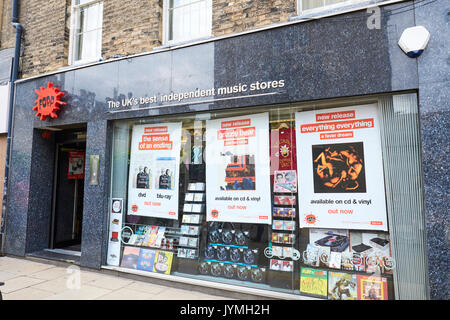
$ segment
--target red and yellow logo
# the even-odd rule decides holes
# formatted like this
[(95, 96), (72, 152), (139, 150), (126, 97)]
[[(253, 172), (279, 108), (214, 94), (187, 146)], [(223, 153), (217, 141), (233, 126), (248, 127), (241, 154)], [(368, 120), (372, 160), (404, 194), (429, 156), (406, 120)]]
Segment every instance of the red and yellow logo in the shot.
[(313, 214), (309, 214), (305, 216), (304, 221), (308, 224), (313, 225), (318, 221), (317, 217)]
[(36, 116), (41, 118), (39, 119), (45, 121), (48, 115), (52, 118), (57, 118), (58, 116), (56, 112), (60, 110), (60, 105), (67, 105), (59, 99), (65, 94), (62, 92), (60, 92), (60, 89), (53, 87), (53, 82), (48, 82), (47, 87), (40, 87), (40, 90), (35, 90), (38, 96), (38, 97), (35, 101), (36, 105), (33, 108), (34, 111), (37, 111)]

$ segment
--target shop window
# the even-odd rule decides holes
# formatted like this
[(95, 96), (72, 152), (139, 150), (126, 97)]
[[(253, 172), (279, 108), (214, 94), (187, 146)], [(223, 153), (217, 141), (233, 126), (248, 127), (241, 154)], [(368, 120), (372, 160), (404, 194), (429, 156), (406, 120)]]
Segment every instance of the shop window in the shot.
[(301, 14), (306, 13), (324, 10), (337, 8), (341, 6), (362, 2), (364, 0), (298, 0), (299, 13)]
[(107, 265), (125, 271), (147, 274), (159, 273), (297, 295), (327, 299), (372, 300), (383, 299), (426, 298), (426, 268), (422, 196), (419, 137), (416, 94), (401, 95), (284, 105), (244, 108), (203, 113), (121, 120), (113, 123), (111, 189)]
[(164, 11), (165, 43), (170, 43), (190, 40), (208, 36), (211, 34), (212, 17), (212, 0), (164, 0)]
[(69, 61), (71, 64), (91, 62), (101, 59), (102, 37), (103, 11), (103, 1), (81, 0), (75, 0), (72, 7), (71, 24), (70, 52)]

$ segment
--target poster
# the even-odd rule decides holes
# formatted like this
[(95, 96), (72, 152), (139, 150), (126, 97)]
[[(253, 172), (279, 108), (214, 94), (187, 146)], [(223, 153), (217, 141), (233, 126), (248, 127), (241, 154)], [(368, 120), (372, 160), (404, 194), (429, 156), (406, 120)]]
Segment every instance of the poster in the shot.
[(173, 257), (173, 252), (163, 251), (157, 250), (156, 255), (154, 262), (153, 268), (153, 272), (166, 274), (170, 274), (171, 270), (172, 263)]
[(133, 247), (125, 246), (123, 250), (123, 252), (122, 261), (120, 266), (124, 268), (128, 268), (135, 269), (137, 268), (138, 259), (139, 257), (140, 249), (138, 248)]
[(69, 164), (68, 175), (68, 179), (84, 179), (84, 172), (85, 154), (84, 152), (72, 151), (70, 152), (69, 153)]
[(273, 182), (275, 171), (291, 170), (295, 171), (297, 166), (296, 155), (296, 142), (295, 129), (290, 127), (288, 123), (282, 122), (278, 128), (270, 130), (270, 152), (271, 174), (271, 178)]
[(128, 214), (130, 215), (154, 217), (172, 219), (178, 219), (178, 197), (179, 171), (181, 140), (181, 123), (165, 123), (154, 125), (134, 125), (132, 133), (132, 140), (130, 160), (130, 169), (128, 187)]
[(269, 120), (268, 113), (206, 121), (206, 173), (207, 221), (213, 221), (247, 223), (271, 224), (270, 158), (269, 141)]
[(355, 274), (351, 274), (342, 272), (335, 272), (329, 271), (328, 280), (328, 298), (331, 300), (356, 300), (357, 296), (357, 277)]
[(388, 300), (387, 279), (388, 278), (376, 276), (359, 275), (358, 273), (357, 278), (357, 291), (358, 289), (357, 296), (357, 300)]
[(151, 249), (147, 249), (142, 248), (140, 251), (137, 264), (137, 270), (140, 270), (153, 272), (154, 262), (156, 254), (156, 251)]
[(376, 104), (300, 112), (296, 113), (297, 152), (299, 188), (299, 207), (300, 227), (376, 230), (387, 231), (387, 225), (384, 180), (379, 125)]
[(327, 297), (328, 294), (327, 289), (327, 271), (323, 270), (308, 268), (301, 268), (300, 283), (300, 292), (324, 297)]

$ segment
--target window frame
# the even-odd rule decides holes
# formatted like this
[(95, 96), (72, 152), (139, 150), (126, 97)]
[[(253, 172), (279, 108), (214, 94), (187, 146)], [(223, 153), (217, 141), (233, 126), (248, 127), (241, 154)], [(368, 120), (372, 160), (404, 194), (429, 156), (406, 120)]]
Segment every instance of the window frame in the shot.
[[(303, 0), (296, 0), (297, 2), (297, 15), (301, 16), (302, 15), (313, 13), (317, 13), (325, 11), (342, 7), (354, 4), (362, 3), (366, 1), (364, 0), (348, 0), (338, 3), (326, 5), (324, 5), (320, 7), (309, 9), (303, 9)], [(321, 0), (324, 1), (326, 0)]]
[(102, 59), (102, 55), (101, 52), (102, 48), (103, 14), (103, 5), (101, 15), (102, 17), (101, 26), (93, 30), (101, 30), (100, 45), (100, 49), (98, 53), (95, 57), (87, 58), (83, 59), (75, 60), (76, 55), (75, 51), (79, 49), (79, 46), (75, 44), (77, 44), (77, 36), (81, 33), (79, 32), (80, 20), (80, 14), (81, 10), (95, 4), (99, 4), (105, 2), (102, 0), (92, 0), (82, 4), (75, 4), (77, 0), (72, 0), (70, 19), (70, 31), (69, 46), (68, 65), (77, 65), (89, 63), (96, 62)]
[[(163, 22), (162, 26), (163, 28), (162, 41), (163, 45), (171, 45), (177, 43), (187, 42), (212, 36), (212, 4), (212, 0), (196, 0), (195, 3), (204, 1), (207, 5), (207, 15), (210, 17), (208, 26), (208, 32), (203, 35), (197, 36), (192, 38), (169, 40), (170, 19), (169, 18), (169, 0), (163, 0)], [(211, 6), (208, 6), (208, 2), (211, 2)], [(186, 6), (193, 4), (181, 5)]]

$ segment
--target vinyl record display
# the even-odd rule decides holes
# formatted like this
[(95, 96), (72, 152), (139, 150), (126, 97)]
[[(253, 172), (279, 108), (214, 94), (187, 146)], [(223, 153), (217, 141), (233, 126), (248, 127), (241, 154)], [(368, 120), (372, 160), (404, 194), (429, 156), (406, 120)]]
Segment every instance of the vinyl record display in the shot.
[(210, 269), (211, 275), (218, 277), (222, 275), (222, 266), (218, 263), (213, 263)]
[(231, 262), (239, 262), (241, 258), (241, 256), (240, 249), (235, 247), (230, 249), (230, 254), (229, 254)]

